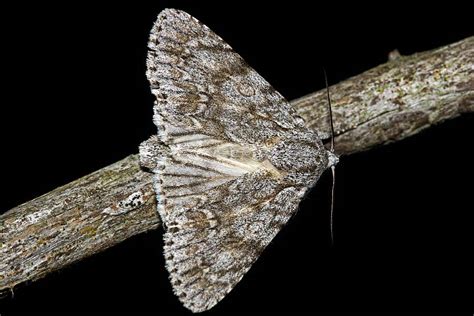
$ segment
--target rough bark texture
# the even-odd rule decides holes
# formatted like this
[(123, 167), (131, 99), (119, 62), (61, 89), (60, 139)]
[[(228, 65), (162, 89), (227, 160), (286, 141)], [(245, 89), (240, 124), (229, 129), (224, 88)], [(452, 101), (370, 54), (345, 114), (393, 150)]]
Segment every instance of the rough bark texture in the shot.
[[(436, 50), (396, 58), (390, 55), (391, 61), (330, 87), (334, 121), (336, 152), (346, 154), (365, 150), (374, 146), (396, 141), (417, 133), (423, 129), (447, 119), (455, 117), (466, 112), (473, 112), (474, 104), (474, 36)], [(303, 97), (292, 102), (298, 113), (307, 122), (307, 126), (322, 131), (323, 139), (328, 133), (329, 129), (327, 116), (326, 95), (324, 90)]]
[[(158, 227), (160, 222), (155, 210), (155, 200), (150, 174), (139, 168), (137, 155), (132, 155), (120, 161), (8, 211), (0, 217), (0, 291), (7, 291), (19, 283), (40, 278), (51, 272), (116, 244), (129, 237)], [(474, 112), (474, 36), (460, 42), (432, 51), (396, 59), (331, 87), (331, 96), (333, 107), (336, 135), (336, 149), (339, 154), (347, 154), (364, 150), (374, 146), (402, 139), (414, 134), (431, 125), (467, 112)], [(320, 91), (292, 102), (309, 127), (318, 129), (324, 138), (328, 136), (327, 113), (325, 91)]]

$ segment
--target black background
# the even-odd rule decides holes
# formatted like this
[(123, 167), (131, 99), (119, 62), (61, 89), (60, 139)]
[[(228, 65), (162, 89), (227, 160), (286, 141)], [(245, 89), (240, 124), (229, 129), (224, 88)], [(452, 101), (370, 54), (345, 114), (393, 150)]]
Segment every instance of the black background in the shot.
[[(0, 120), (1, 186), (0, 213), (135, 152), (139, 143), (156, 131), (152, 121), (152, 98), (144, 73), (148, 32), (158, 13), (165, 7), (180, 8), (195, 16), (222, 37), (285, 97), (292, 99), (325, 87), (321, 67), (326, 66), (330, 83), (335, 83), (386, 61), (388, 52), (396, 48), (404, 55), (431, 49), (460, 40), (474, 33), (468, 8), (450, 2), (440, 6), (413, 8), (413, 4), (390, 1), (365, 7), (352, 7), (339, 3), (334, 6), (310, 6), (304, 2), (269, 3), (265, 5), (235, 1), (207, 2), (156, 1), (148, 4), (98, 6), (90, 4), (37, 6), (25, 5), (2, 9), (1, 35), (2, 41), (2, 99)], [(470, 271), (472, 247), (472, 197), (474, 116), (466, 115), (394, 144), (342, 158), (337, 171), (335, 222), (335, 245), (331, 247), (329, 237), (329, 203), (330, 177), (326, 174), (302, 203), (300, 209), (235, 289), (209, 313), (252, 312), (447, 311), (472, 309), (472, 276)], [(0, 300), (0, 314), (142, 313), (163, 314), (187, 313), (172, 293), (162, 257), (162, 230), (135, 237), (117, 246), (30, 284), (15, 289), (14, 296)]]

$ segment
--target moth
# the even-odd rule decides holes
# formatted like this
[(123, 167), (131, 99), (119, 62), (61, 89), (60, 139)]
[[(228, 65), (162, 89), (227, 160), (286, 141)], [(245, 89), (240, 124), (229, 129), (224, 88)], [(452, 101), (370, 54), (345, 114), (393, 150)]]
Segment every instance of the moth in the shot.
[(159, 14), (149, 37), (146, 74), (155, 98), (153, 121), (158, 129), (158, 133), (140, 145), (140, 164), (154, 173), (153, 183), (157, 198), (157, 210), (165, 228), (164, 239), (164, 254), (174, 292), (185, 307), (196, 313), (208, 310), (225, 297), (243, 277), (265, 248), (294, 213), (307, 190), (313, 186), (325, 170), (338, 162), (337, 156), (324, 147), (316, 131), (309, 130), (287, 100), (241, 58), (230, 46), (203, 24), (185, 12), (167, 8)]

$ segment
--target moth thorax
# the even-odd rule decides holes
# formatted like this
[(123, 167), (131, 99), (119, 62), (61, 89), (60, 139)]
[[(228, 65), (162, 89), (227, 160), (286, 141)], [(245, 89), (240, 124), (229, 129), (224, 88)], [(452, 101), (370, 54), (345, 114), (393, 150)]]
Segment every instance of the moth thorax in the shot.
[(283, 142), (275, 146), (271, 151), (271, 155), (270, 160), (273, 165), (280, 170), (310, 172), (319, 169), (325, 169), (328, 164), (328, 153), (324, 148), (317, 143), (301, 142)]

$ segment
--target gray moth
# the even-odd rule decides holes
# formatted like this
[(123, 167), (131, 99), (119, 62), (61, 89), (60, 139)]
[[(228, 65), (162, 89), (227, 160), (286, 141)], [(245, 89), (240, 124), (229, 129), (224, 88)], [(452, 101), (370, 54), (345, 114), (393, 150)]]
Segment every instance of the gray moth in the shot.
[(184, 306), (194, 312), (207, 311), (225, 297), (243, 277), (265, 248), (295, 212), (306, 191), (313, 186), (325, 170), (337, 163), (337, 157), (324, 147), (317, 133), (305, 127), (303, 119), (298, 116), (287, 100), (241, 58), (230, 46), (203, 24), (185, 12), (173, 9), (166, 9), (160, 13), (151, 31), (148, 44), (147, 73), (152, 92), (156, 97), (153, 120), (159, 132), (140, 145), (140, 164), (154, 173), (154, 187), (157, 198), (157, 210), (165, 227), (164, 240), (164, 256), (174, 292)]

